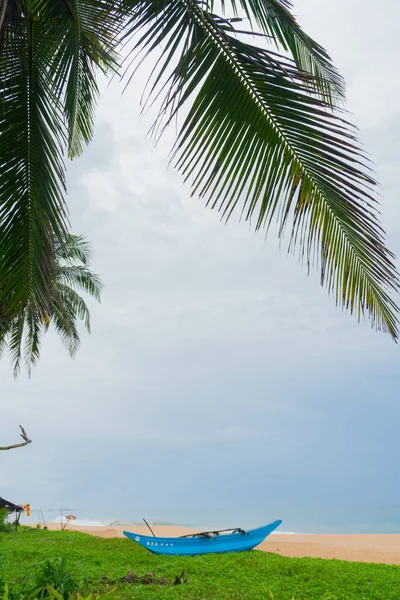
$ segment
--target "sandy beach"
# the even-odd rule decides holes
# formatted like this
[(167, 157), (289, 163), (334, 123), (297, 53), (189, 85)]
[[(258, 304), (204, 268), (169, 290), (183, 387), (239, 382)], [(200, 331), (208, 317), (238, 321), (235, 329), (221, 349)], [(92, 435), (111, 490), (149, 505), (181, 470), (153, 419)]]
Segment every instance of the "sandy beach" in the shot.
[[(324, 535), (311, 535), (295, 534), (291, 535), (279, 534), (271, 534), (256, 550), (279, 554), (283, 556), (298, 557), (314, 557), (352, 561), (371, 562), (400, 565), (400, 534), (352, 534), (340, 535), (336, 534)], [(122, 527), (112, 526), (91, 526), (87, 527), (68, 524), (67, 529), (87, 533), (95, 536), (107, 538), (123, 537), (123, 530), (133, 531), (143, 535), (149, 535), (148, 529), (143, 525)], [(170, 537), (174, 537), (194, 532), (194, 530), (173, 526), (154, 526), (155, 535)], [(60, 524), (48, 524), (49, 529), (56, 530), (60, 528)]]

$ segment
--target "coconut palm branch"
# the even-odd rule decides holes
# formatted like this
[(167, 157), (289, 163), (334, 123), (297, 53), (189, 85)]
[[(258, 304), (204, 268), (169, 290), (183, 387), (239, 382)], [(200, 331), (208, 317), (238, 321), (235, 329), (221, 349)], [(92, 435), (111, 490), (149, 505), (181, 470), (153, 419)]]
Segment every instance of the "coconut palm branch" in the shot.
[[(342, 77), (333, 64), (325, 49), (303, 31), (290, 11), (293, 9), (293, 3), (289, 0), (233, 0), (227, 3), (223, 0), (221, 4), (225, 14), (228, 4), (237, 16), (239, 6), (249, 20), (257, 25), (274, 41), (277, 48), (290, 52), (298, 69), (312, 76), (308, 81), (313, 90), (329, 103), (335, 103), (345, 99), (345, 83)], [(213, 11), (214, 1), (210, 6)]]
[(12, 25), (2, 31), (0, 62), (1, 81), (0, 90), (0, 250), (0, 275), (2, 298), (8, 299), (2, 305), (8, 316), (17, 314), (26, 301), (34, 295), (44, 305), (48, 298), (48, 271), (51, 265), (51, 231), (61, 232), (65, 230), (66, 217), (63, 196), (65, 185), (64, 167), (61, 150), (63, 142), (62, 111), (61, 104), (53, 95), (49, 62), (47, 38), (41, 45), (38, 41), (42, 33), (34, 17), (30, 3), (14, 0), (2, 4), (2, 14), (11, 12), (9, 18)]
[[(137, 65), (155, 50), (163, 49), (148, 83), (149, 99), (161, 101), (161, 113), (153, 132), (158, 136), (185, 105), (185, 116), (173, 153), (175, 163), (195, 193), (228, 219), (237, 210), (259, 230), (278, 220), (280, 238), (290, 223), (290, 247), (299, 251), (309, 265), (319, 262), (322, 282), (335, 296), (336, 302), (360, 317), (369, 314), (372, 324), (398, 338), (398, 274), (378, 219), (375, 185), (370, 164), (344, 111), (333, 107), (344, 98), (344, 83), (325, 50), (303, 31), (292, 14), (290, 0), (222, 0), (222, 17), (215, 14), (212, 0), (3, 0), (0, 10), (1, 73), (0, 100), (0, 270), (0, 316), (8, 321), (21, 314), (28, 302), (54, 309), (51, 280), (54, 269), (55, 240), (62, 245), (66, 232), (64, 152), (77, 157), (92, 136), (95, 104), (97, 95), (96, 72), (115, 73), (118, 65), (117, 53), (127, 42), (133, 46), (125, 81), (134, 79)], [(38, 345), (38, 325), (29, 323), (32, 354)], [(240, 15), (245, 15), (254, 31), (244, 31)], [(59, 331), (64, 331), (62, 312), (57, 312)], [(85, 278), (84, 263), (73, 276)], [(256, 45), (257, 33), (266, 36)], [(64, 283), (68, 286), (68, 274), (64, 274)], [(70, 339), (77, 339), (71, 328)]]
[(103, 285), (99, 277), (90, 269), (90, 249), (88, 243), (83, 237), (69, 234), (64, 244), (54, 241), (54, 270), (49, 280), (50, 300), (45, 307), (40, 306), (33, 298), (18, 315), (8, 320), (3, 320), (0, 326), (0, 354), (8, 348), (14, 367), (14, 376), (18, 375), (23, 359), (26, 363), (29, 374), (32, 365), (36, 364), (40, 355), (40, 348), (43, 335), (52, 324), (72, 358), (80, 346), (78, 324), (81, 320), (90, 334), (90, 314), (88, 306), (78, 292), (83, 292), (99, 301)]
[(20, 313), (23, 307), (34, 300), (42, 307), (51, 302), (51, 289), (49, 279), (53, 264), (54, 237), (62, 242), (68, 229), (67, 210), (64, 199), (65, 189), (65, 167), (63, 157), (67, 148), (70, 156), (77, 156), (91, 137), (95, 102), (97, 97), (96, 72), (116, 68), (114, 47), (116, 31), (113, 22), (113, 2), (106, 0), (4, 0), (0, 5), (0, 207), (0, 303), (4, 317), (11, 318)]
[[(346, 120), (346, 115), (322, 99), (318, 93), (311, 93), (296, 62), (271, 50), (254, 46), (250, 34), (238, 34), (232, 21), (217, 16), (208, 11), (204, 2), (192, 0), (165, 0), (158, 2), (143, 2), (141, 11), (129, 24), (129, 34), (137, 41), (134, 50), (140, 59), (162, 44), (164, 50), (153, 73), (150, 95), (165, 96), (155, 132), (162, 132), (186, 102), (191, 105), (178, 136), (173, 155), (176, 166), (190, 183), (193, 193), (205, 198), (208, 205), (219, 210), (227, 220), (238, 206), (244, 218), (253, 221), (256, 229), (267, 227), (277, 218), (281, 237), (288, 221), (292, 221), (290, 246), (298, 248), (308, 265), (318, 260), (321, 268), (321, 283), (334, 290), (336, 302), (357, 315), (359, 320), (366, 311), (376, 326), (398, 338), (398, 308), (393, 297), (399, 288), (399, 280), (392, 254), (385, 248), (382, 230), (378, 221), (374, 179), (370, 173), (370, 165), (358, 142), (356, 131)], [(262, 6), (261, 2), (248, 2), (241, 5)], [(273, 5), (285, 4), (276, 0)]]

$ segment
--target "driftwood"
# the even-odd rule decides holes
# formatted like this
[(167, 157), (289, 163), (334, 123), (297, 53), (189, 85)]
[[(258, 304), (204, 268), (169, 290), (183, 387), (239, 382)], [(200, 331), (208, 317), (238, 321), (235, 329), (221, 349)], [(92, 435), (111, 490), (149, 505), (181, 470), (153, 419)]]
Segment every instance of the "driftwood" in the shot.
[(24, 440), (23, 442), (7, 446), (1, 447), (0, 445), (0, 451), (13, 449), (16, 448), (26, 446), (26, 445), (31, 443), (32, 440), (29, 439), (24, 428), (20, 425), (18, 426), (20, 427), (22, 434), (21, 432), (20, 437)]

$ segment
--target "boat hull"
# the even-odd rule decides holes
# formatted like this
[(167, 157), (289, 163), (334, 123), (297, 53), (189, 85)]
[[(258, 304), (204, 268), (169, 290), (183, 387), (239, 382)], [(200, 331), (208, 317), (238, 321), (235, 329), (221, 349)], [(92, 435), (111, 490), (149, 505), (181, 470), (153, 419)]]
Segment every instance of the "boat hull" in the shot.
[(133, 532), (123, 531), (124, 535), (137, 543), (151, 552), (156, 554), (169, 555), (197, 555), (213, 553), (241, 552), (250, 550), (258, 545), (273, 531), (281, 524), (282, 520), (277, 520), (265, 526), (250, 530), (246, 533), (236, 532), (228, 534), (223, 534), (210, 538), (198, 536), (192, 537), (171, 538), (165, 537), (153, 537), (140, 535)]

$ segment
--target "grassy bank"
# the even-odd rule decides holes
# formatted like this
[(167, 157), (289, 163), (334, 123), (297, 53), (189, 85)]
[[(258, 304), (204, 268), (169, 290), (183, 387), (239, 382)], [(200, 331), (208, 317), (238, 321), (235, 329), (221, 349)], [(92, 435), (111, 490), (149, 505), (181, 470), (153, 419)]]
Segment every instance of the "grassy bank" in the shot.
[[(211, 555), (196, 557), (169, 557), (155, 556), (128, 540), (122, 539), (103, 539), (76, 532), (56, 532), (33, 530), (26, 530), (16, 534), (0, 534), (0, 581), (9, 585), (11, 600), (19, 600), (23, 591), (31, 587), (37, 565), (48, 559), (53, 559), (59, 556), (68, 556), (69, 565), (76, 579), (86, 578), (91, 589), (99, 591), (100, 598), (147, 599), (223, 600), (228, 599), (253, 600), (271, 598), (269, 591), (276, 600), (374, 600), (400, 600), (400, 566), (394, 566), (344, 562), (336, 560), (308, 559), (293, 559), (255, 551), (239, 554)], [(120, 581), (131, 571), (129, 583)]]

